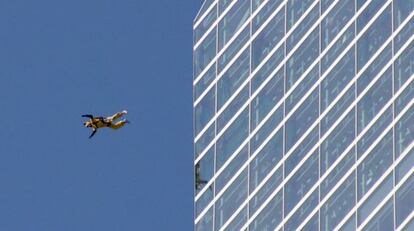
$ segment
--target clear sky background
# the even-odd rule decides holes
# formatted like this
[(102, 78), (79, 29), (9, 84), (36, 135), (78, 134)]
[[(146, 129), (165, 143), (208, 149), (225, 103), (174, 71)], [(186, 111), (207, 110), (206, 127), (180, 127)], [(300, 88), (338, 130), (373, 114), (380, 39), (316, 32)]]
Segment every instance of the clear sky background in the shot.
[[(184, 231), (193, 229), (193, 185), (192, 108), (192, 22), (201, 4), (199, 0), (0, 0), (0, 231), (76, 231), (173, 230)], [(131, 124), (117, 131), (106, 129), (101, 130), (91, 139), (87, 139), (91, 131), (83, 127), (81, 114), (88, 113), (107, 116), (126, 108)]]

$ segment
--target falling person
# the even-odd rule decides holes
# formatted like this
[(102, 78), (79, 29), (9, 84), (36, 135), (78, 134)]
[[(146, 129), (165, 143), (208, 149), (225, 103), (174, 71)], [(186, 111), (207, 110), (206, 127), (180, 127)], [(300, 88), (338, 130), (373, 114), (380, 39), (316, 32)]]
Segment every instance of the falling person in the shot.
[(124, 119), (120, 121), (116, 122), (115, 121), (127, 113), (126, 109), (121, 112), (116, 113), (112, 116), (104, 118), (105, 117), (94, 117), (93, 115), (89, 114), (82, 115), (82, 117), (85, 117), (90, 119), (83, 124), (85, 125), (83, 126), (92, 128), (92, 132), (89, 138), (93, 137), (99, 128), (109, 127), (115, 130), (120, 128), (122, 127), (129, 122), (128, 120)]

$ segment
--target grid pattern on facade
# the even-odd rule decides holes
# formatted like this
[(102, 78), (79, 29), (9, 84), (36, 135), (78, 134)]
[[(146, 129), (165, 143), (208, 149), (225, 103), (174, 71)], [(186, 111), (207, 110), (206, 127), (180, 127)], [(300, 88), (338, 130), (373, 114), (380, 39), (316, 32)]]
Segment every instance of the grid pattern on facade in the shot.
[(195, 230), (409, 230), (414, 227), (414, 57), (414, 0), (206, 0), (194, 22), (194, 81), (194, 144), (196, 181), (195, 200)]

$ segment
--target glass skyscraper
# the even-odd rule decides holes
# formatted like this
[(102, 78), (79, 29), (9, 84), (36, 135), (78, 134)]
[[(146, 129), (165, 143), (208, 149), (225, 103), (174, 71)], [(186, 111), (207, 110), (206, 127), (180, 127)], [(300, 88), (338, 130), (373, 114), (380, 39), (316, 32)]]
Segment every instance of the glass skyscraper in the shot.
[(196, 231), (229, 230), (247, 230), (251, 231), (278, 230), (414, 230), (414, 0), (205, 0), (193, 23), (193, 81), (195, 193), (194, 198), (194, 223)]

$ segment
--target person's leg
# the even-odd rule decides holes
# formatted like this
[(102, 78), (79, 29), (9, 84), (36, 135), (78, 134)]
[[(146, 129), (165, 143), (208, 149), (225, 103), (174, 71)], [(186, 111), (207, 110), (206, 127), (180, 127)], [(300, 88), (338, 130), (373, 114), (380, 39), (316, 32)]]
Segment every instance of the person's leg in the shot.
[(111, 123), (110, 128), (114, 129), (118, 129), (122, 127), (126, 124), (130, 122), (126, 120), (123, 120), (118, 122), (114, 124), (112, 124)]
[(112, 116), (106, 118), (106, 121), (111, 122), (118, 119), (119, 118), (128, 113), (127, 112), (125, 109), (124, 111), (120, 112), (117, 113)]

